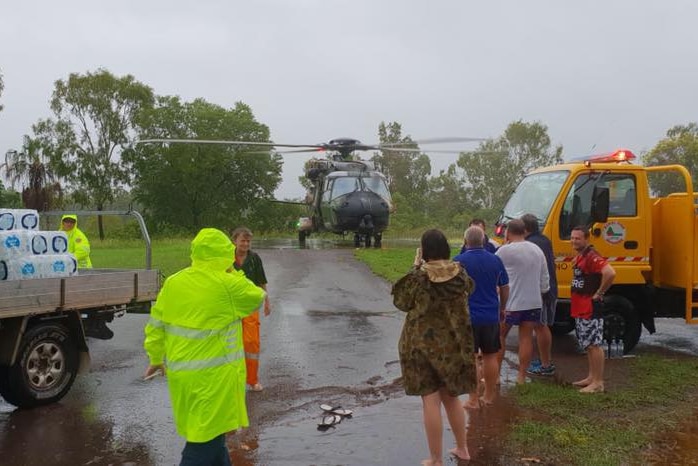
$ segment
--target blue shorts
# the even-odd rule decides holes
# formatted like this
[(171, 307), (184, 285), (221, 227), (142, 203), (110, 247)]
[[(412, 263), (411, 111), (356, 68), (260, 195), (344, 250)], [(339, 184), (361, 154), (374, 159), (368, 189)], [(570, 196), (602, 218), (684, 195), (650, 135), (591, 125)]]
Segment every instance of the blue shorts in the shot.
[(519, 325), (523, 322), (533, 322), (537, 324), (541, 323), (541, 309), (530, 309), (532, 310), (514, 311), (507, 311), (506, 314), (505, 323), (509, 326), (514, 326)]

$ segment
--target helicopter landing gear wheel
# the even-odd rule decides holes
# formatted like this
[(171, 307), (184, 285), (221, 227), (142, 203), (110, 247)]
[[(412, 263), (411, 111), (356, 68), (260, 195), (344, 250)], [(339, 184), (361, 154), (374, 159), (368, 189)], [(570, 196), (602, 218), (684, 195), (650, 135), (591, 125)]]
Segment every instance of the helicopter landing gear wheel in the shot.
[(308, 235), (306, 231), (302, 231), (302, 230), (298, 232), (298, 235), (299, 243), (301, 247), (304, 247), (306, 243), (306, 239)]
[(380, 233), (378, 233), (374, 235), (374, 247), (377, 248), (381, 248), (382, 244), (382, 234)]
[(357, 233), (355, 233), (354, 238), (354, 246), (358, 248), (359, 247), (361, 246), (361, 236)]
[(365, 247), (369, 248), (371, 245), (371, 236), (370, 234), (366, 234), (365, 237)]

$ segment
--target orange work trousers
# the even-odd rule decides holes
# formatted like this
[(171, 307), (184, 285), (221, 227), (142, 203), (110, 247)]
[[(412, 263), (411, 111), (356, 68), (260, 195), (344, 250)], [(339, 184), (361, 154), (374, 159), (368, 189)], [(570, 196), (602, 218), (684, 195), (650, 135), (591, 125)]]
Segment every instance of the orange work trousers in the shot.
[(258, 383), (259, 353), (260, 355), (260, 329), (259, 310), (242, 319), (243, 335), (243, 344), (245, 353), (245, 357), (247, 376), (247, 384), (253, 385)]

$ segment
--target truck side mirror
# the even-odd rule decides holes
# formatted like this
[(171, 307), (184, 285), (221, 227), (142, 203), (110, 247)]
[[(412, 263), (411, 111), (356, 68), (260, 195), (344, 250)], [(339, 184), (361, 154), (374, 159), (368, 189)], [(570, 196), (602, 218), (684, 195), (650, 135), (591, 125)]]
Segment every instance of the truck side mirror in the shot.
[(595, 223), (603, 223), (607, 221), (609, 210), (609, 206), (610, 198), (609, 189), (606, 187), (594, 186), (591, 209), (591, 220)]

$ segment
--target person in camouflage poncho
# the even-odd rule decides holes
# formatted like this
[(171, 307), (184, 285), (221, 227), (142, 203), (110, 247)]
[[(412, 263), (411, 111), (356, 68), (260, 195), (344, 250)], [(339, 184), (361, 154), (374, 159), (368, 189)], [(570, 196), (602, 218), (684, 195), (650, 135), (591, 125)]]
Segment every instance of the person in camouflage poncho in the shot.
[(451, 254), (450, 247), (443, 233), (438, 230), (429, 230), (423, 234), (413, 270), (394, 284), (392, 291), (395, 307), (407, 313), (399, 343), (399, 353), (405, 392), (409, 395), (418, 395), (422, 397), (425, 429), (431, 457), (422, 464), (442, 465), (442, 432), (441, 403), (444, 406), (458, 446), (450, 452), (461, 459), (469, 459), (466, 442), (465, 417), (458, 396), (474, 389), (477, 385), (473, 336), (468, 307), (468, 294), (473, 291), (474, 283), (459, 264), (450, 260)]

